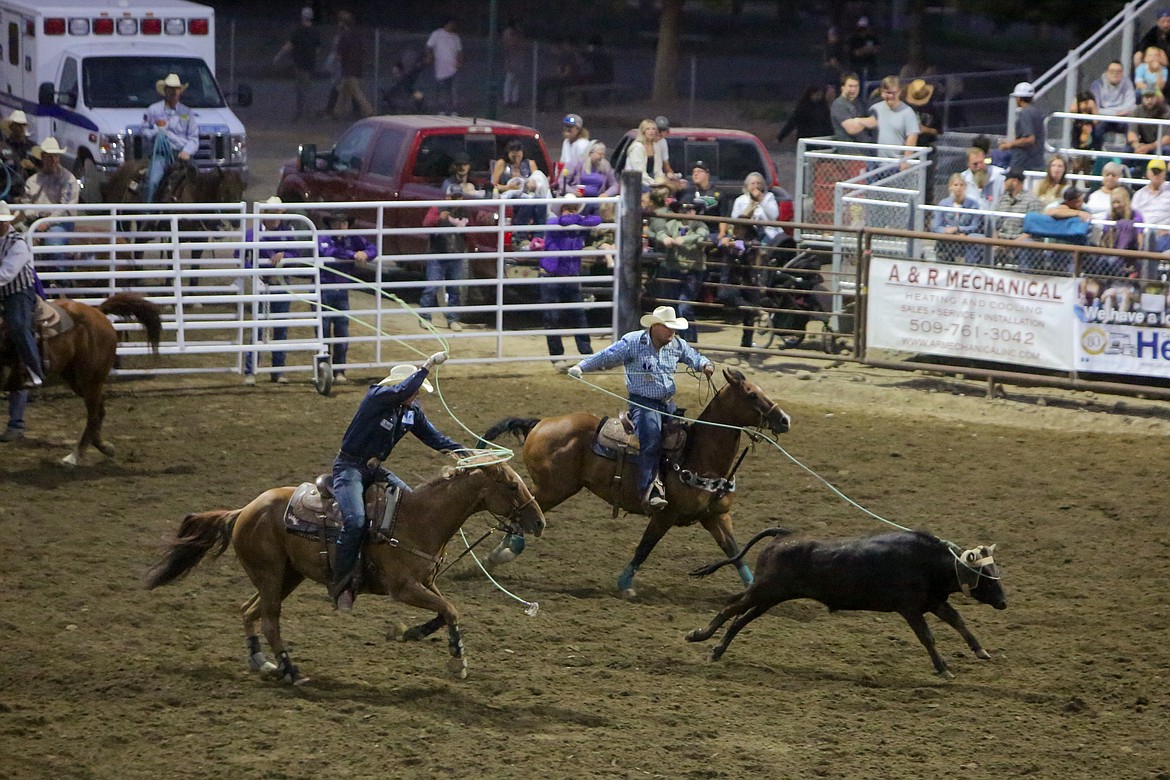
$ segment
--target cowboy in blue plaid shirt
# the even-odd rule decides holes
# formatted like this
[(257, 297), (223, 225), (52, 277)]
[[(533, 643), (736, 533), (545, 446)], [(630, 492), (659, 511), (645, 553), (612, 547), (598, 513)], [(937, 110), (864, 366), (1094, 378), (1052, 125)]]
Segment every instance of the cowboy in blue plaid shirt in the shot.
[(662, 413), (674, 414), (677, 408), (672, 400), (675, 391), (674, 374), (680, 361), (710, 377), (714, 371), (713, 363), (676, 334), (689, 328), (687, 320), (677, 316), (673, 307), (661, 306), (639, 320), (645, 330), (632, 331), (604, 350), (588, 357), (568, 370), (569, 375), (578, 379), (585, 371), (602, 370), (624, 364), (630, 403), (630, 416), (635, 425), (640, 447), (637, 461), (639, 490), (650, 510), (660, 509), (668, 504), (658, 476), (661, 453)]

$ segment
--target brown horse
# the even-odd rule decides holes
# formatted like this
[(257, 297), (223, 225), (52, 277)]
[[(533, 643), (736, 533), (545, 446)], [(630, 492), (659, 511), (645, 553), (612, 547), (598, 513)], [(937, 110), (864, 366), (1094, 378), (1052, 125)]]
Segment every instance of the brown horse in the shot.
[[(540, 507), (522, 479), (505, 463), (465, 469), (455, 469), (401, 497), (394, 545), (366, 540), (363, 557), (376, 567), (376, 574), (363, 577), (362, 592), (389, 595), (403, 603), (437, 613), (437, 617), (394, 635), (402, 641), (423, 639), (445, 624), (448, 631), (449, 671), (460, 680), (467, 675), (458, 611), (436, 588), (435, 580), (446, 544), (471, 514), (484, 510), (505, 518), (510, 532), (542, 534), (545, 523)], [(298, 685), (307, 681), (291, 663), (280, 633), (281, 603), (305, 578), (327, 584), (330, 574), (320, 542), (288, 533), (283, 522), (284, 514), (295, 487), (270, 488), (242, 509), (205, 512), (187, 515), (162, 560), (147, 573), (146, 588), (151, 589), (172, 582), (188, 572), (210, 551), (216, 557), (230, 545), (258, 591), (241, 606), (252, 670), (277, 673), (282, 680)], [(256, 629), (257, 619), (279, 664), (272, 665), (262, 653)]]
[[(664, 482), (669, 503), (665, 509), (652, 513), (633, 558), (619, 577), (618, 586), (626, 598), (635, 598), (634, 575), (670, 527), (701, 523), (730, 558), (740, 551), (732, 531), (730, 510), (734, 495), (721, 480), (731, 477), (741, 438), (740, 426), (769, 427), (775, 434), (789, 430), (790, 417), (756, 385), (748, 381), (739, 370), (723, 370), (727, 384), (717, 392), (690, 431), (684, 452), (676, 463), (669, 464)], [(615, 463), (592, 452), (592, 442), (601, 420), (592, 414), (579, 413), (542, 419), (505, 418), (483, 435), (488, 441), (509, 430), (524, 439), (523, 456), (541, 508), (547, 512), (584, 488), (630, 513), (643, 514), (642, 497), (637, 490), (636, 466), (631, 460), (626, 463), (620, 481), (615, 480)], [(523, 538), (506, 538), (492, 554), (489, 562), (497, 564), (512, 560), (523, 548)], [(741, 563), (739, 572), (746, 585), (752, 582), (751, 568)]]
[[(123, 292), (112, 296), (96, 307), (62, 298), (53, 300), (74, 320), (72, 329), (41, 342), (50, 375), (60, 376), (85, 403), (87, 414), (86, 426), (74, 451), (62, 460), (63, 465), (75, 466), (80, 463), (86, 447), (92, 445), (106, 456), (114, 455), (114, 448), (102, 440), (101, 431), (105, 413), (105, 384), (116, 360), (117, 334), (106, 315), (133, 317), (144, 327), (150, 347), (157, 355), (161, 334), (161, 308), (138, 294)], [(20, 371), (15, 351), (5, 338), (0, 340), (0, 375), (9, 367), (7, 390), (11, 392), (19, 390)]]
[[(156, 203), (235, 203), (242, 199), (246, 184), (238, 171), (219, 168), (201, 170), (190, 164), (176, 164), (164, 177), (156, 194)], [(131, 160), (122, 165), (108, 177), (101, 187), (102, 201), (108, 203), (141, 203), (145, 176), (150, 162), (145, 160)]]

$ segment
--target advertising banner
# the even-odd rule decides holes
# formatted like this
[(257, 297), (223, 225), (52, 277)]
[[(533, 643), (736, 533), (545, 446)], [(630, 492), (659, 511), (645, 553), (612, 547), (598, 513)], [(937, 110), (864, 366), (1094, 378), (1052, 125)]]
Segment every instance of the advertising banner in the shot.
[(1170, 328), (1168, 324), (1167, 295), (1158, 285), (1151, 285), (1146, 291), (1136, 282), (1128, 280), (1102, 280), (1084, 278), (1079, 280), (1075, 311), (1075, 335), (1076, 371), (1155, 377), (1170, 377)]
[(1073, 370), (1074, 307), (1077, 293), (1077, 279), (1027, 274), (981, 266), (939, 264), (920, 260), (874, 258), (870, 264), (867, 327), (868, 347), (1064, 370)]

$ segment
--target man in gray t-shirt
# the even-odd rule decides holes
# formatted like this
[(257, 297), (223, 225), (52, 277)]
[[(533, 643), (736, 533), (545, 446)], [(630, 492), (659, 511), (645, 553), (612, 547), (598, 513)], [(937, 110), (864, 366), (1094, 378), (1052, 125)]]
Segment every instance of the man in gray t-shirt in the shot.
[(1019, 82), (1010, 95), (1016, 100), (1017, 110), (1014, 139), (1001, 141), (998, 146), (1000, 150), (1008, 150), (1010, 155), (1008, 168), (1012, 170), (1045, 170), (1045, 136), (1043, 112), (1033, 104), (1035, 88), (1029, 82)]
[[(882, 101), (871, 106), (870, 113), (877, 119), (877, 143), (898, 146), (915, 147), (920, 130), (916, 111), (901, 100), (901, 80), (895, 76), (888, 76), (881, 81), (881, 93)], [(879, 157), (888, 158), (911, 157), (915, 150), (879, 149), (877, 153)]]
[(865, 102), (860, 99), (860, 82), (856, 74), (849, 73), (842, 76), (841, 93), (832, 103), (830, 112), (833, 131), (833, 139), (839, 141), (852, 141), (862, 143), (873, 143), (877, 122), (875, 118), (869, 115)]

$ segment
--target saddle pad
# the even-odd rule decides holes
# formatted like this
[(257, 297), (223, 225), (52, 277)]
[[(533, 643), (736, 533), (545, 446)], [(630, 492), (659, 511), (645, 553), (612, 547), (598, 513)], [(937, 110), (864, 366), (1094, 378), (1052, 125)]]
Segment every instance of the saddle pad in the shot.
[[(313, 538), (320, 538), (323, 526), (328, 542), (334, 542), (343, 524), (341, 513), (333, 496), (323, 496), (314, 483), (305, 482), (298, 486), (290, 500), (284, 516), (284, 523), (289, 532)], [(381, 534), (390, 535), (398, 508), (399, 491), (392, 486), (380, 482), (367, 488), (365, 496), (366, 527), (374, 526)]]
[[(636, 434), (626, 434), (619, 417), (604, 417), (599, 425), (592, 443), (593, 453), (608, 459), (617, 459), (624, 453), (625, 458), (635, 458), (640, 450), (639, 443)], [(677, 424), (671, 419), (664, 423), (662, 438), (663, 453), (668, 454), (676, 452), (682, 448), (686, 441), (687, 429), (685, 425)]]

